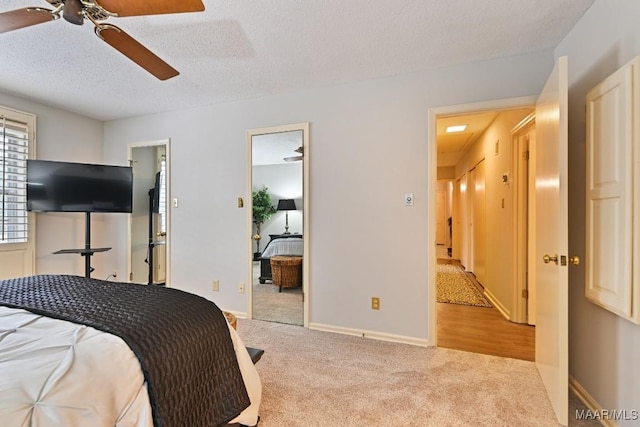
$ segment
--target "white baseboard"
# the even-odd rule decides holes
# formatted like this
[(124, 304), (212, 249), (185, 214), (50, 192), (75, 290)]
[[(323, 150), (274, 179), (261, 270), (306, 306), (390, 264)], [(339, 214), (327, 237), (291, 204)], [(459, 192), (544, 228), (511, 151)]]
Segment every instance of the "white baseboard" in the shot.
[(315, 330), (336, 333), (373, 339), (390, 342), (400, 343), (424, 347), (429, 347), (430, 345), (428, 340), (411, 337), (385, 333), (347, 328), (330, 325), (315, 323), (309, 323), (309, 329)]
[[(569, 387), (584, 404), (592, 413), (596, 413), (603, 414), (604, 409), (587, 391), (576, 379), (569, 375)], [(618, 423), (615, 422), (615, 420), (607, 419), (599, 419), (600, 423), (604, 426), (609, 427), (618, 427)], [(569, 414), (570, 418), (576, 414)]]
[(505, 306), (487, 289), (485, 287), (484, 292), (484, 294), (494, 306), (507, 320), (511, 320), (509, 310), (507, 310)]

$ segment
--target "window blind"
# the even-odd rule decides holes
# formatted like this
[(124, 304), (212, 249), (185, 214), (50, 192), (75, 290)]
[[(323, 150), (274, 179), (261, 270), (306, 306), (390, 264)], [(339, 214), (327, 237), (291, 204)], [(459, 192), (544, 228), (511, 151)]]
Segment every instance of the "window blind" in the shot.
[(27, 242), (28, 232), (28, 226), (26, 204), (26, 166), (29, 153), (29, 130), (27, 125), (9, 119), (0, 115), (0, 244)]

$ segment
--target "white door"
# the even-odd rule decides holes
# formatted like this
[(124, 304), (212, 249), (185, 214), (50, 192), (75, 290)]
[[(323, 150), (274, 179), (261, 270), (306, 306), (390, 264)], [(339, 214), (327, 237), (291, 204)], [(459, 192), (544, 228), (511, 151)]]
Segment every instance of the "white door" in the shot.
[(436, 244), (441, 245), (445, 245), (447, 237), (446, 206), (446, 195), (445, 191), (437, 191), (436, 200)]
[(466, 270), (474, 273), (475, 263), (475, 230), (474, 232), (475, 208), (474, 202), (475, 198), (476, 174), (475, 168), (468, 172), (467, 178), (466, 201), (467, 208), (466, 213), (467, 223), (466, 227), (467, 245), (467, 259)]
[(533, 203), (534, 198), (529, 199), (529, 194), (535, 194), (534, 169), (535, 164), (531, 164), (529, 153), (535, 151), (535, 116), (533, 113), (513, 131), (512, 136), (514, 154), (513, 159), (513, 167), (515, 196), (516, 240), (514, 248), (515, 284), (519, 296), (525, 290), (528, 294), (526, 298), (516, 297), (516, 302), (511, 320), (518, 323), (527, 323), (535, 326), (535, 271), (529, 271), (529, 242), (534, 242), (533, 238), (529, 239), (529, 223), (533, 224), (535, 216), (530, 211), (535, 208)]
[(486, 284), (486, 269), (487, 247), (486, 224), (486, 217), (485, 164), (483, 159), (476, 165), (475, 172), (473, 207), (474, 212), (473, 225), (474, 236), (473, 237), (473, 271), (478, 281), (482, 284)]
[(457, 217), (457, 221), (454, 226), (454, 236), (457, 232), (457, 237), (455, 240), (459, 245), (459, 258), (462, 265), (465, 269), (470, 266), (468, 262), (468, 231), (467, 224), (468, 220), (467, 205), (467, 175), (465, 174), (459, 179), (458, 186), (459, 191), (458, 196), (458, 202), (459, 214)]
[(563, 425), (568, 424), (568, 269), (567, 265), (568, 241), (568, 185), (567, 162), (568, 131), (567, 108), (568, 103), (567, 86), (567, 57), (560, 57), (557, 62), (537, 102), (536, 109), (535, 192), (536, 204), (535, 233), (535, 249), (533, 253), (537, 284), (536, 325), (536, 364), (559, 422)]
[(587, 93), (587, 167), (585, 283), (586, 297), (591, 301), (627, 319), (632, 319), (634, 314), (633, 297), (634, 265), (633, 235), (628, 231), (634, 228), (634, 208), (633, 204), (634, 182), (634, 155), (637, 124), (637, 113), (634, 99), (640, 64), (640, 57), (631, 62), (608, 77)]

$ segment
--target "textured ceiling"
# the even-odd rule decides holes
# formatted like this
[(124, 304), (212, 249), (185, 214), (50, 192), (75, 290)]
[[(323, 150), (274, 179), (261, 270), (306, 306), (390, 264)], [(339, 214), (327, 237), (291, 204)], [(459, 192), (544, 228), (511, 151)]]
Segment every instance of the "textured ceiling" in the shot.
[[(180, 76), (163, 82), (156, 79), (94, 35), (92, 25), (75, 26), (62, 19), (0, 35), (0, 91), (32, 99), (102, 120), (106, 120), (297, 91), (309, 88), (413, 72), (450, 65), (537, 51), (554, 47), (592, 4), (594, 0), (547, 0), (525, 1), (501, 0), (404, 0), (400, 1), (340, 0), (294, 1), (204, 0), (206, 11), (197, 13), (121, 18), (110, 18), (108, 22), (121, 28), (181, 72)], [(2, 0), (0, 12), (30, 6), (51, 7), (45, 0)]]

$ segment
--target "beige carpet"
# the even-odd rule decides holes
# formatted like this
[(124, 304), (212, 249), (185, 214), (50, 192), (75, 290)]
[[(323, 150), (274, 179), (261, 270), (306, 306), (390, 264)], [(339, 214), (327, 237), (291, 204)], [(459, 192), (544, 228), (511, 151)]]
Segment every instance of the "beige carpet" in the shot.
[[(442, 426), (558, 426), (534, 363), (441, 348), (425, 348), (309, 330), (301, 327), (261, 321), (238, 319), (238, 332), (246, 345), (265, 349), (265, 354), (257, 365), (263, 385), (263, 397), (259, 427), (334, 426), (413, 426), (417, 427)], [(570, 426), (599, 425), (576, 422), (573, 409)]]
[(297, 325), (303, 325), (303, 310), (302, 287), (292, 288), (284, 288), (279, 293), (279, 288), (271, 283), (270, 281), (264, 284), (260, 284), (258, 279), (259, 275), (259, 265), (254, 262), (254, 274), (252, 299), (253, 303), (253, 319)]
[(437, 290), (437, 302), (467, 305), (482, 307), (492, 307), (492, 305), (480, 291), (478, 287), (472, 282), (464, 271), (456, 264), (438, 263), (436, 276)]

